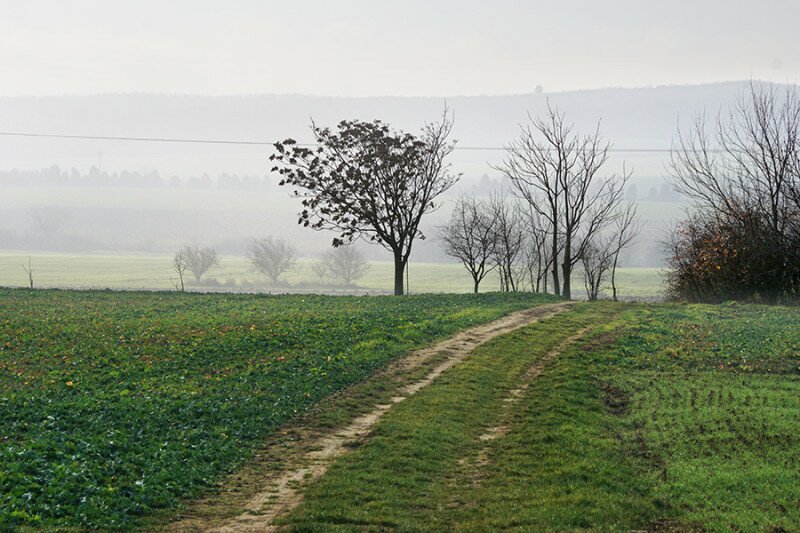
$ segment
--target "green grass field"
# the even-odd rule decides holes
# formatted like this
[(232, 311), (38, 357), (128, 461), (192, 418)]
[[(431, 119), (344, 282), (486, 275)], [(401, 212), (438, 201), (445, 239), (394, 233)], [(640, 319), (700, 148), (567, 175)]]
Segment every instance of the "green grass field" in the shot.
[[(171, 270), (171, 256), (147, 255), (79, 255), (37, 253), (30, 255), (35, 272), (35, 285), (45, 288), (66, 288), (174, 290), (174, 274)], [(192, 279), (188, 283), (189, 290), (209, 291), (216, 290), (282, 293), (289, 291), (362, 293), (367, 292), (390, 292), (393, 286), (393, 265), (388, 262), (372, 262), (368, 274), (357, 283), (357, 288), (334, 285), (321, 286), (310, 269), (311, 262), (301, 260), (296, 269), (285, 275), (286, 284), (279, 286), (269, 286), (261, 275), (253, 271), (243, 257), (223, 257), (220, 267), (210, 272), (207, 280), (201, 285), (194, 284)], [(440, 292), (463, 293), (472, 291), (471, 279), (464, 268), (457, 264), (411, 263), (409, 271), (411, 293), (425, 293)], [(618, 272), (619, 297), (654, 298), (663, 295), (663, 282), (661, 270), (656, 268), (621, 268)], [(27, 275), (21, 265), (27, 262), (29, 255), (21, 252), (0, 252), (0, 286), (17, 287), (27, 285)], [(482, 285), (482, 291), (496, 291), (500, 287), (496, 276), (490, 274)], [(584, 294), (581, 272), (576, 272), (573, 285), (577, 298)]]
[(247, 457), (250, 449), (278, 426), (330, 394), (360, 380), (399, 355), (465, 327), (499, 317), (507, 312), (554, 300), (546, 295), (508, 294), (383, 297), (279, 296), (0, 290), (0, 530), (18, 526), (111, 529), (132, 527), (143, 513), (168, 507), (212, 484)]
[[(307, 488), (304, 504), (280, 521), (294, 530), (310, 531), (378, 529), (421, 530), (628, 531), (633, 530), (800, 531), (800, 330), (800, 310), (747, 306), (612, 305), (591, 304), (497, 339), (476, 350), (473, 356), (426, 390), (390, 411), (377, 425), (370, 440), (334, 463), (325, 476)], [(585, 325), (592, 328), (581, 341), (566, 348), (525, 391), (518, 403), (508, 409), (505, 398), (524, 381), (525, 370)], [(483, 437), (493, 425), (504, 430), (493, 440)]]
[[(485, 343), (427, 387), (388, 410), (367, 435), (334, 460), (325, 475), (303, 487), (303, 502), (277, 521), (298, 531), (405, 530), (621, 530), (800, 531), (800, 308), (729, 304), (718, 306), (589, 302)], [(217, 294), (0, 289), (0, 530), (153, 527), (169, 530), (171, 516), (195, 495), (236, 493), (235, 479), (259, 479), (257, 469), (222, 482), (230, 471), (247, 472), (252, 451), (290, 420), (333, 432), (397, 394), (398, 387), (424, 376), (446, 353), (407, 374), (374, 377), (373, 372), (410, 350), (512, 311), (555, 300), (550, 297), (523, 293), (395, 297)], [(240, 512), (224, 503), (219, 518)], [(267, 469), (282, 468), (283, 457), (267, 462)], [(348, 393), (322, 401), (349, 386)]]

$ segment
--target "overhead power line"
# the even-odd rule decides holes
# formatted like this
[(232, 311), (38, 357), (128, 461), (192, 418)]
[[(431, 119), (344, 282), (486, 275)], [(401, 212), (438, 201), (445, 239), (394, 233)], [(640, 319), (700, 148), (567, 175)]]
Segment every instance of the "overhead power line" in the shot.
[[(164, 138), (146, 137), (127, 137), (84, 135), (51, 134), (43, 133), (0, 132), (0, 135), (5, 136), (72, 139), (85, 140), (101, 140), (124, 141), (151, 142), (186, 143), (211, 144), (255, 145), (271, 146), (275, 143), (259, 141), (221, 140), (199, 139)], [(303, 146), (314, 146), (312, 143)]]
[[(243, 140), (198, 139), (147, 137), (82, 135), (17, 132), (0, 132), (0, 136), (28, 137), (82, 140), (99, 140), (145, 142), (178, 143), (203, 144), (273, 146), (275, 142)], [(619, 153), (671, 153), (670, 148), (620, 148), (612, 147), (607, 151)], [(454, 149), (465, 151), (505, 151), (506, 147), (476, 146), (458, 146)], [(317, 143), (297, 143), (296, 146), (311, 147), (319, 147)]]

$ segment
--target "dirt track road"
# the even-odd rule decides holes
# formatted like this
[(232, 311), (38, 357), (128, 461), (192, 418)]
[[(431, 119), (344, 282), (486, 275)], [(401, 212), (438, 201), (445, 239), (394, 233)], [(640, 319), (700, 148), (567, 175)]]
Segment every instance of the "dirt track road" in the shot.
[[(466, 358), (478, 346), (494, 338), (541, 320), (551, 317), (568, 309), (574, 303), (564, 302), (539, 306), (510, 314), (500, 319), (465, 330), (448, 339), (427, 348), (413, 352), (389, 365), (382, 373), (399, 374), (418, 368), (435, 357), (445, 357), (421, 379), (406, 384), (399, 388), (389, 402), (373, 405), (368, 412), (333, 430), (319, 431), (309, 429), (281, 452), (288, 458), (286, 466), (278, 470), (265, 472), (256, 489), (233, 518), (229, 518), (222, 523), (208, 516), (230, 515), (231, 508), (227, 512), (195, 513), (191, 511), (180, 521), (169, 525), (169, 531), (213, 531), (221, 533), (258, 532), (276, 531), (273, 520), (301, 504), (304, 484), (323, 475), (336, 458), (347, 452), (349, 443), (366, 438), (373, 427), (392, 407), (430, 385), (442, 374)], [(214, 506), (215, 502), (205, 501), (203, 506)], [(230, 487), (228, 491), (235, 491), (237, 487)]]

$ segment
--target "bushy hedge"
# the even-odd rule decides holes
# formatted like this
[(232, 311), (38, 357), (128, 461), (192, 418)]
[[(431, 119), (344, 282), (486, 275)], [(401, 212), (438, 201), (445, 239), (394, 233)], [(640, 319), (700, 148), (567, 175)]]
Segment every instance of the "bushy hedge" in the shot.
[(789, 227), (779, 231), (770, 225), (767, 216), (755, 209), (738, 209), (734, 215), (723, 216), (718, 213), (692, 216), (677, 227), (670, 242), (669, 270), (667, 277), (669, 292), (673, 298), (690, 301), (717, 302), (728, 300), (742, 300), (776, 302), (795, 301), (800, 295), (800, 236)]

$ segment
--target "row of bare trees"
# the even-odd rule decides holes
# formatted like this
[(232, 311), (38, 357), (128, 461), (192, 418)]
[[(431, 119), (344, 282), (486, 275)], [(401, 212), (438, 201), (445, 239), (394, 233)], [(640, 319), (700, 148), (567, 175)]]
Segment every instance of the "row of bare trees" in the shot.
[[(462, 196), (455, 203), (450, 221), (440, 228), (439, 236), (444, 245), (444, 252), (461, 262), (472, 277), (474, 293), (478, 293), (481, 282), (494, 270), (499, 278), (501, 291), (530, 290), (536, 292), (548, 292), (548, 274), (564, 249), (563, 239), (556, 239), (555, 255), (552, 249), (551, 228), (542, 214), (528, 203), (501, 195), (495, 195), (482, 200), (472, 196)], [(614, 214), (613, 220), (605, 231), (596, 233), (584, 244), (580, 255), (588, 298), (595, 301), (610, 274), (613, 300), (617, 300), (616, 270), (620, 263), (620, 253), (630, 245), (639, 230), (635, 206), (629, 203), (622, 212)]]
[[(624, 168), (621, 174), (605, 174), (602, 169), (609, 159), (610, 143), (600, 133), (599, 124), (590, 134), (579, 133), (556, 108), (549, 107), (544, 117), (529, 117), (528, 124), (522, 125), (519, 138), (508, 145), (505, 161), (495, 167), (509, 178), (513, 186), (513, 192), (524, 204), (526, 210), (536, 215), (538, 233), (544, 236), (552, 279), (552, 291), (568, 299), (572, 298), (572, 272), (581, 261), (590, 271), (587, 287), (590, 298), (597, 297), (599, 282), (608, 265), (617, 265), (621, 249), (628, 245), (636, 232), (635, 209), (623, 207), (624, 190), (631, 173)], [(623, 237), (614, 237), (623, 229)], [(627, 223), (619, 223), (627, 218), (632, 219)]]
[[(246, 258), (252, 269), (264, 275), (274, 284), (279, 284), (281, 275), (295, 268), (300, 255), (295, 246), (288, 240), (268, 237), (253, 239), (248, 247)], [(328, 251), (312, 263), (311, 269), (323, 284), (333, 279), (350, 286), (368, 272), (369, 266), (362, 254), (350, 245)], [(220, 266), (219, 256), (214, 248), (186, 245), (173, 256), (172, 268), (177, 276), (173, 281), (177, 290), (185, 291), (185, 277), (190, 274), (194, 276), (196, 282), (200, 283), (202, 277), (212, 269)]]
[(515, 200), (496, 196), (484, 201), (464, 196), (457, 202), (450, 222), (442, 228), (441, 235), (447, 253), (461, 261), (473, 277), (473, 288), (476, 293), (480, 283), (491, 270), (498, 269), (501, 290), (518, 291), (526, 285), (533, 291), (551, 291), (568, 299), (572, 298), (572, 275), (577, 265), (582, 264), (588, 299), (597, 299), (606, 278), (610, 272), (613, 299), (617, 299), (616, 274), (622, 250), (629, 246), (640, 230), (634, 205), (623, 203), (623, 192), (631, 173), (624, 169), (620, 175), (603, 175), (602, 170), (608, 159), (610, 143), (601, 136), (599, 126), (589, 134), (579, 134), (557, 109), (549, 108), (545, 117), (529, 117), (528, 124), (521, 126), (520, 138), (508, 145), (504, 162), (494, 167), (510, 179)]

